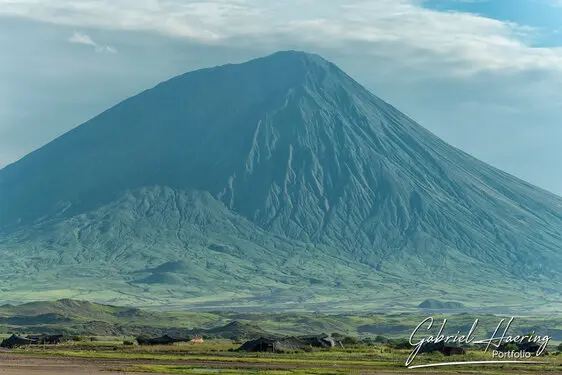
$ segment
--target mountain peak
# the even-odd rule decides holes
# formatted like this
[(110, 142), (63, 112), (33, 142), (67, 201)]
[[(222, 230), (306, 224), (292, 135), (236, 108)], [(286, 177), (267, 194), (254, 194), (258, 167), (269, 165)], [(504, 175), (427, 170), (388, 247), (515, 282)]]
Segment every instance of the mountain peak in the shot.
[(282, 51), (275, 52), (269, 55), (251, 60), (249, 62), (261, 63), (276, 62), (282, 62), (288, 64), (300, 64), (304, 63), (309, 64), (315, 64), (321, 66), (334, 65), (321, 56), (317, 54), (303, 51), (291, 50), (286, 50)]
[(327, 87), (334, 87), (343, 85), (356, 84), (353, 80), (335, 65), (317, 54), (299, 51), (289, 50), (276, 52), (267, 56), (253, 59), (242, 63), (221, 65), (211, 68), (202, 69), (186, 73), (158, 85), (157, 88), (165, 87), (169, 89), (173, 86), (177, 93), (186, 87), (197, 85), (203, 86), (205, 81), (207, 86), (219, 85), (213, 91), (213, 95), (224, 89), (233, 90), (233, 86), (237, 86), (239, 90), (260, 91), (263, 98), (269, 98), (286, 94), (289, 90), (298, 90), (305, 89), (322, 91)]

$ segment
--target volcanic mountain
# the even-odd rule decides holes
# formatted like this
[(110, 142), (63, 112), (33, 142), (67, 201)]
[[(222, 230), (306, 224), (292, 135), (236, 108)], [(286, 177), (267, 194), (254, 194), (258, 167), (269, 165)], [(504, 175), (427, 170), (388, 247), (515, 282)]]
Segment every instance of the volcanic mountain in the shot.
[(416, 306), (427, 297), (463, 300), (467, 306), (519, 306), (524, 300), (544, 304), (559, 300), (562, 280), (558, 271), (562, 265), (562, 199), (494, 168), (449, 145), (370, 92), (331, 63), (316, 55), (288, 50), (247, 62), (199, 70), (175, 77), (122, 102), (0, 171), (0, 251), (2, 255), (0, 300), (36, 299), (48, 295), (87, 298), (99, 301), (142, 304), (164, 303), (196, 308), (235, 306), (261, 307), (312, 306), (319, 309), (357, 308), (400, 304)]

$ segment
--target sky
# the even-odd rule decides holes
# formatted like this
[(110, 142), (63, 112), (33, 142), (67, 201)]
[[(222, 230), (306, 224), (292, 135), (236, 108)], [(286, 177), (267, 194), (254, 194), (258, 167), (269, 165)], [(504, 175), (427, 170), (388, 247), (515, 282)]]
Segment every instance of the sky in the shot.
[(117, 103), (176, 75), (200, 68), (244, 61), (280, 50), (293, 49), (316, 53), (333, 62), (375, 94), (393, 105), (448, 142), (480, 159), (543, 188), (562, 195), (561, 141), (562, 137), (562, 35), (559, 29), (562, 19), (562, 0), (286, 0), (279, 2), (268, 0), (0, 0), (0, 169)]

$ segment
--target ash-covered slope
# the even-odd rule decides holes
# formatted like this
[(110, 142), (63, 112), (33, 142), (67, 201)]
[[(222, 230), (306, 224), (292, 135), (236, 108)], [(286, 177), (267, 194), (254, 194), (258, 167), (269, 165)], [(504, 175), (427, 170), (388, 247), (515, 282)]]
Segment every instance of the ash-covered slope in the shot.
[[(275, 247), (275, 241), (286, 241), (291, 249), (315, 245), (357, 267), (371, 269), (376, 280), (409, 280), (414, 274), (420, 282), (442, 280), (456, 284), (485, 282), (481, 276), (490, 272), (515, 281), (556, 286), (561, 281), (558, 271), (562, 265), (562, 199), (493, 168), (448, 145), (369, 92), (335, 66), (318, 56), (299, 52), (282, 52), (246, 63), (199, 70), (172, 79), (123, 102), (4, 169), (0, 171), (0, 233), (4, 233), (4, 247), (22, 248), (21, 253), (31, 257), (50, 241), (62, 255), (80, 246), (80, 240), (61, 242), (61, 225), (66, 233), (74, 226), (100, 226), (100, 211), (110, 226), (125, 208), (115, 204), (131, 193), (142, 203), (142, 192), (151, 192), (145, 213), (129, 212), (128, 230), (102, 241), (103, 236), (89, 238), (98, 252), (112, 254), (115, 242), (142, 244), (143, 232), (158, 237), (159, 248), (143, 247), (161, 261), (191, 256), (193, 248), (185, 241), (169, 252), (170, 230), (196, 232), (204, 228), (223, 238), (224, 227), (193, 220), (192, 206), (174, 207), (173, 200), (159, 201), (153, 190), (157, 185), (182, 196), (193, 190), (216, 202), (204, 206), (217, 217), (235, 217), (246, 228), (235, 235), (245, 240), (265, 235), (275, 239), (253, 256), (239, 255), (240, 262), (262, 258), (265, 265), (272, 262), (266, 251), (273, 251), (281, 263), (295, 254)], [(163, 218), (180, 216), (140, 230), (143, 215), (150, 217), (150, 207), (157, 207)], [(172, 275), (151, 276), (141, 280), (182, 285), (182, 279)], [(208, 288), (221, 278), (212, 272), (195, 282)], [(344, 274), (335, 285), (347, 285)], [(297, 278), (307, 277), (305, 265)], [(126, 262), (115, 273), (127, 272)], [(295, 278), (283, 285), (290, 288)], [(84, 223), (90, 212), (92, 222)], [(73, 262), (86, 262), (78, 256)]]

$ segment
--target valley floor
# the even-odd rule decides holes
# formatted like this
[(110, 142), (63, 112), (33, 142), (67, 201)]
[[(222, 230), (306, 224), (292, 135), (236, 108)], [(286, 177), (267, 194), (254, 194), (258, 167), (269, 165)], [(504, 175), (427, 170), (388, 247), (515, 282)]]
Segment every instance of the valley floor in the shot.
[[(550, 358), (554, 366), (543, 367), (535, 366), (527, 367), (503, 365), (499, 367), (479, 367), (423, 369), (409, 370), (403, 367), (402, 358), (406, 352), (394, 353), (401, 361), (379, 358), (371, 354), (354, 352), (334, 352), (290, 354), (254, 353), (244, 354), (206, 348), (203, 352), (193, 353), (194, 346), (175, 347), (171, 350), (163, 347), (145, 348), (126, 348), (117, 346), (109, 350), (103, 345), (96, 344), (96, 348), (56, 348), (4, 350), (0, 350), (0, 375), (28, 375), (131, 374), (145, 373), (150, 375), (175, 374), (206, 375), (212, 373), (227, 375), (338, 375), (350, 374), (361, 375), (425, 374), (457, 375), (470, 374), (514, 374), (547, 373), (553, 375), (562, 375), (562, 365), (559, 358)], [(427, 362), (430, 358), (421, 357), (421, 362)]]
[[(0, 374), (5, 375), (73, 375), (86, 374), (90, 375), (105, 374), (136, 375), (140, 369), (132, 370), (139, 366), (145, 366), (149, 368), (155, 365), (155, 361), (121, 360), (63, 357), (44, 357), (0, 352)], [(185, 360), (180, 363), (176, 361), (159, 361), (157, 366), (168, 366), (172, 368), (184, 367), (193, 369), (193, 372), (184, 372), (191, 374), (209, 374), (213, 373), (224, 374), (276, 374), (280, 375), (301, 374), (322, 374), (393, 375), (403, 373), (433, 374), (448, 375), (464, 375), (456, 371), (450, 372), (422, 372), (407, 370), (401, 371), (383, 372), (366, 368), (348, 369), (339, 369), (332, 367), (321, 368), (315, 367), (311, 372), (304, 370), (302, 364), (288, 363), (281, 366), (268, 363), (247, 365), (249, 363), (216, 362), (218, 361), (206, 362)], [(169, 374), (170, 372), (141, 372), (147, 375), (160, 375)], [(516, 372), (505, 370), (505, 374), (522, 374), (528, 372)], [(562, 374), (562, 372), (548, 372), (552, 375)], [(475, 373), (467, 371), (466, 375)], [(178, 373), (185, 373), (178, 369)], [(193, 365), (199, 367), (194, 369)], [(490, 372), (496, 374), (501, 372)], [(486, 374), (484, 371), (479, 374)]]
[[(125, 372), (115, 368), (118, 367), (125, 367), (133, 365), (130, 361), (100, 360), (83, 358), (78, 358), (60, 357), (56, 358), (31, 356), (4, 352), (0, 352), (0, 374), (5, 375), (60, 375), (97, 374), (137, 374), (133, 372)], [(111, 371), (111, 369), (116, 369), (115, 371)]]

